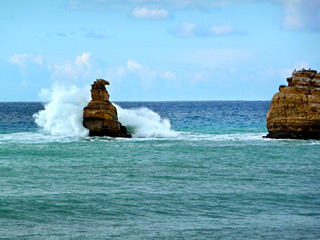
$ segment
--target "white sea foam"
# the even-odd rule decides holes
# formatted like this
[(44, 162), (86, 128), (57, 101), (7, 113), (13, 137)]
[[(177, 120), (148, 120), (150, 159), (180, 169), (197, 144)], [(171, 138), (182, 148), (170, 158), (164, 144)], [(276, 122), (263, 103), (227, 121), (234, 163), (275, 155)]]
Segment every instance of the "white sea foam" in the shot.
[(257, 145), (268, 145), (272, 146), (277, 145), (285, 146), (292, 145), (320, 145), (320, 141), (314, 140), (305, 140), (283, 139), (267, 139), (262, 137), (267, 133), (247, 133), (225, 134), (209, 134), (186, 132), (178, 132), (178, 137), (146, 137), (146, 135), (142, 138), (135, 137), (131, 139), (123, 138), (114, 139), (109, 137), (96, 137), (98, 138), (76, 136), (54, 135), (44, 132), (20, 132), (18, 133), (12, 133), (0, 134), (0, 145), (3, 144), (13, 143), (15, 144), (19, 143), (24, 144), (37, 144), (58, 143), (62, 143), (84, 141), (107, 141), (105, 142), (114, 141), (148, 141), (183, 142), (187, 142), (197, 144), (214, 144), (215, 146), (236, 145), (240, 144)]
[(35, 119), (35, 122), (47, 132), (53, 135), (72, 136), (78, 136), (83, 137), (88, 136), (88, 130), (83, 127), (82, 122), (83, 107), (88, 103), (89, 99), (89, 89), (82, 89), (75, 86), (71, 86), (67, 87), (62, 85), (54, 84), (50, 90), (42, 90), (40, 95), (45, 102), (49, 102), (45, 105), (45, 109), (40, 111), (33, 115)]
[(52, 135), (48, 133), (42, 132), (20, 132), (18, 133), (14, 133), (0, 134), (0, 145), (3, 144), (11, 143), (15, 144), (19, 143), (20, 144), (43, 144), (59, 142), (59, 143), (74, 142), (83, 139), (76, 136), (72, 136)]
[(270, 140), (262, 137), (266, 135), (266, 133), (243, 133), (223, 134), (211, 134), (199, 133), (185, 132), (180, 134), (178, 139), (185, 140), (187, 139), (191, 141), (209, 141), (224, 142), (228, 141), (233, 142), (242, 141), (246, 142), (247, 141), (268, 141)]
[(136, 109), (124, 109), (116, 105), (118, 112), (120, 122), (127, 127), (128, 130), (133, 133), (134, 137), (143, 138), (174, 138), (178, 136), (178, 132), (171, 130), (171, 125), (169, 119), (163, 119), (160, 115), (145, 107)]
[[(45, 104), (45, 109), (40, 111), (34, 115), (35, 121), (44, 131), (54, 135), (73, 137), (84, 137), (88, 136), (88, 130), (84, 128), (82, 123), (83, 119), (83, 108), (86, 106), (90, 99), (90, 92), (89, 88), (79, 88), (75, 86), (71, 86), (67, 87), (59, 84), (54, 84), (50, 90), (47, 89), (42, 91), (40, 95), (47, 104)], [(169, 120), (161, 118), (160, 115), (147, 108), (131, 109), (124, 109), (119, 106), (116, 106), (118, 110), (118, 117), (120, 122), (132, 133), (134, 138), (168, 138), (177, 137), (178, 133), (172, 130)]]

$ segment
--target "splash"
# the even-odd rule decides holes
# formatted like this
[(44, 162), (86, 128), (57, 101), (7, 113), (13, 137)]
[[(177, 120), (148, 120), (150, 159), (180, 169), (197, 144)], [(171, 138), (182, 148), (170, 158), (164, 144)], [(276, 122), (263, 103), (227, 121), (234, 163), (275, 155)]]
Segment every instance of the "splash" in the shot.
[(134, 137), (145, 138), (168, 138), (177, 137), (178, 133), (172, 130), (171, 129), (171, 125), (169, 119), (162, 119), (159, 114), (145, 107), (140, 108), (136, 109), (124, 109), (119, 106), (115, 106), (117, 107), (119, 120), (122, 124), (126, 126), (129, 132), (133, 134)]
[(45, 104), (44, 109), (33, 115), (38, 126), (42, 127), (45, 131), (53, 135), (73, 136), (77, 136), (82, 137), (88, 136), (89, 131), (83, 127), (82, 122), (83, 107), (89, 102), (89, 90), (81, 89), (75, 86), (71, 86), (67, 87), (62, 85), (54, 84), (51, 90), (46, 89), (42, 89), (40, 96), (48, 104)]
[[(90, 88), (79, 88), (75, 86), (69, 86), (69, 87), (57, 84), (54, 84), (50, 90), (46, 89), (41, 91), (40, 96), (46, 104), (45, 104), (44, 109), (33, 115), (38, 126), (44, 129), (44, 131), (54, 135), (73, 137), (84, 137), (88, 136), (89, 130), (83, 127), (83, 108), (87, 105), (90, 100)], [(119, 121), (125, 126), (126, 126), (134, 138), (164, 138), (177, 137), (178, 133), (172, 130), (169, 120), (160, 118), (160, 115), (147, 108), (131, 109), (124, 109), (116, 105), (118, 112)]]

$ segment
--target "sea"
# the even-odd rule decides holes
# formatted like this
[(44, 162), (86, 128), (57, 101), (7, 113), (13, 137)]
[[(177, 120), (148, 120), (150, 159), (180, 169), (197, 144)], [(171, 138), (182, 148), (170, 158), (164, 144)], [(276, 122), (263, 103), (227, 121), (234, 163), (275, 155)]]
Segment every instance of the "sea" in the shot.
[(262, 138), (267, 134), (266, 116), (271, 101), (190, 101), (168, 102), (116, 102), (119, 119), (133, 135), (132, 139), (101, 137), (88, 137), (88, 131), (82, 125), (82, 110), (88, 101), (88, 96), (82, 97), (78, 88), (52, 91), (46, 102), (0, 102), (0, 239), (320, 239), (320, 140), (287, 140)]

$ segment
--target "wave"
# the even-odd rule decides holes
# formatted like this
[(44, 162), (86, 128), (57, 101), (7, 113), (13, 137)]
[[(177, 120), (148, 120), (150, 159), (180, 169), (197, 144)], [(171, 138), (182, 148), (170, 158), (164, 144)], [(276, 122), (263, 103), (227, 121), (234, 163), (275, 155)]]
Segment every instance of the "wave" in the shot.
[(267, 133), (247, 133), (225, 134), (209, 134), (189, 132), (177, 132), (178, 136), (176, 137), (145, 137), (141, 138), (135, 137), (130, 139), (126, 138), (96, 137), (89, 137), (54, 135), (44, 132), (19, 132), (17, 133), (0, 133), (0, 145), (5, 144), (40, 144), (59, 143), (82, 142), (92, 142), (90, 141), (99, 142), (99, 141), (106, 142), (114, 141), (121, 142), (129, 142), (146, 141), (150, 142), (155, 141), (162, 141), (168, 144), (173, 144), (175, 145), (180, 143), (197, 144), (206, 144), (218, 146), (235, 146), (246, 145), (275, 146), (287, 146), (316, 145), (320, 145), (320, 141), (316, 140), (306, 140), (284, 139), (268, 139), (262, 137)]
[(119, 120), (122, 124), (126, 126), (129, 132), (133, 134), (134, 137), (141, 138), (173, 138), (178, 137), (179, 133), (171, 129), (171, 125), (169, 119), (164, 119), (157, 113), (145, 107), (136, 109), (124, 109), (116, 105), (118, 113)]
[(71, 86), (67, 87), (63, 85), (54, 84), (51, 90), (46, 89), (41, 91), (40, 95), (43, 100), (48, 103), (44, 105), (44, 109), (33, 115), (36, 123), (39, 127), (43, 128), (44, 131), (49, 133), (53, 135), (68, 136), (78, 136), (83, 137), (88, 136), (89, 132), (82, 124), (83, 107), (89, 102), (89, 95), (85, 89), (82, 89), (75, 86)]
[[(89, 130), (83, 127), (83, 108), (87, 105), (90, 100), (90, 92), (89, 87), (85, 88), (81, 88), (74, 86), (67, 86), (56, 84), (54, 84), (50, 90), (46, 89), (41, 91), (40, 96), (48, 104), (45, 104), (44, 109), (33, 115), (36, 124), (46, 132), (55, 135), (71, 137), (85, 137), (89, 135)], [(178, 133), (171, 129), (171, 125), (169, 119), (164, 119), (157, 113), (145, 107), (137, 109), (125, 109), (116, 105), (118, 112), (119, 121), (128, 128), (128, 131), (132, 134), (134, 138), (164, 138), (177, 137)]]
[(19, 132), (17, 133), (10, 133), (0, 134), (0, 145), (3, 144), (18, 144), (16, 143), (23, 144), (39, 144), (58, 143), (64, 143), (81, 141), (85, 138), (81, 137), (73, 136), (54, 135), (44, 132)]
[(265, 142), (271, 140), (262, 137), (266, 135), (266, 133), (242, 133), (222, 134), (209, 134), (199, 133), (184, 132), (179, 134), (181, 135), (177, 138), (183, 140), (187, 139), (191, 141), (215, 141), (219, 142), (232, 141), (263, 141)]

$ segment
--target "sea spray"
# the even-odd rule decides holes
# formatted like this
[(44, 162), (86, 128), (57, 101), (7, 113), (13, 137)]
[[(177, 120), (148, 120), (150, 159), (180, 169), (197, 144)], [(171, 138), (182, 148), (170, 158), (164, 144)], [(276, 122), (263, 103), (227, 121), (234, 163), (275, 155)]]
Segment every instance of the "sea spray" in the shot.
[(134, 137), (145, 138), (166, 138), (177, 137), (178, 133), (172, 130), (171, 129), (171, 125), (169, 119), (162, 119), (159, 114), (145, 107), (140, 108), (136, 109), (124, 109), (116, 105), (117, 111), (118, 109), (119, 120), (122, 124), (126, 126), (129, 132), (133, 134)]
[(42, 89), (40, 96), (46, 103), (44, 109), (33, 115), (35, 122), (47, 132), (53, 135), (73, 136), (77, 136), (82, 137), (88, 136), (89, 131), (83, 127), (82, 120), (83, 116), (83, 107), (88, 103), (89, 99), (89, 89), (82, 89), (75, 86), (67, 86), (56, 84), (54, 84), (51, 90), (46, 89)]
[[(66, 86), (58, 84), (54, 84), (51, 89), (43, 89), (40, 94), (40, 96), (46, 104), (45, 104), (44, 109), (33, 115), (38, 126), (42, 127), (47, 132), (53, 135), (84, 137), (88, 136), (89, 130), (83, 127), (83, 109), (88, 103), (90, 99), (90, 88), (81, 88), (74, 86)], [(177, 137), (178, 133), (172, 130), (170, 122), (168, 119), (162, 119), (160, 115), (145, 107), (136, 109), (124, 109), (119, 106), (115, 105), (118, 111), (118, 117), (120, 122), (127, 127), (130, 133), (137, 138), (166, 138)]]

